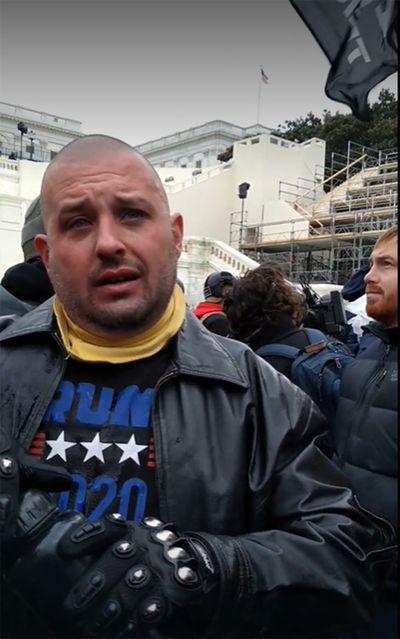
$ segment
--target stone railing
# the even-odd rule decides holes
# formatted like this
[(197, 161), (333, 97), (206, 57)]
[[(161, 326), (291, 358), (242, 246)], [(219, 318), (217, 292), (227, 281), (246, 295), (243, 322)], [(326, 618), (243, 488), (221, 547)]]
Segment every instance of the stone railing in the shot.
[(19, 168), (18, 161), (10, 160), (6, 158), (0, 158), (0, 170), (3, 170), (17, 172)]
[(60, 128), (75, 132), (80, 133), (81, 129), (81, 122), (70, 118), (60, 117), (50, 113), (42, 112), (24, 107), (3, 102), (0, 102), (0, 110), (2, 114), (12, 116), (23, 120), (25, 119), (33, 122)]
[(203, 287), (206, 276), (214, 271), (221, 271), (226, 270), (237, 276), (241, 275), (246, 271), (257, 267), (258, 263), (225, 243), (205, 237), (185, 237), (183, 244), (183, 251), (178, 264), (178, 273), (185, 286), (185, 294), (187, 302), (192, 309), (203, 297)]
[(231, 168), (231, 164), (220, 165), (211, 167), (207, 169), (203, 169), (198, 172), (194, 170), (194, 174), (189, 177), (187, 177), (178, 182), (169, 182), (165, 183), (165, 178), (163, 184), (164, 188), (167, 194), (172, 193), (178, 192), (191, 187), (195, 184), (200, 182), (205, 181), (212, 177), (216, 176)]

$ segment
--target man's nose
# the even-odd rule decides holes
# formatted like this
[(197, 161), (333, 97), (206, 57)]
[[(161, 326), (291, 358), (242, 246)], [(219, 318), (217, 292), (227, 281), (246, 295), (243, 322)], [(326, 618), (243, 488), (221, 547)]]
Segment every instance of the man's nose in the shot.
[(376, 275), (374, 266), (371, 266), (370, 270), (368, 271), (364, 277), (364, 282), (367, 286), (368, 282), (373, 281), (376, 279)]
[(96, 247), (96, 253), (98, 257), (109, 257), (117, 254), (121, 254), (125, 252), (125, 246), (122, 239), (123, 237), (122, 230), (114, 219), (110, 216), (104, 216), (99, 221), (97, 230)]

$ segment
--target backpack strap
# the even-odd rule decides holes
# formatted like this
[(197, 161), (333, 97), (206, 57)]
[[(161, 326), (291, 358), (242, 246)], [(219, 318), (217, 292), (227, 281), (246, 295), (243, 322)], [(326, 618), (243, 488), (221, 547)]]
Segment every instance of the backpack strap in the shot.
[(288, 359), (294, 360), (300, 354), (300, 349), (289, 345), (276, 343), (272, 343), (261, 346), (254, 352), (261, 357), (271, 356), (284, 357)]
[(262, 357), (269, 356), (285, 357), (294, 361), (299, 355), (304, 353), (309, 354), (320, 351), (327, 346), (328, 339), (324, 333), (316, 329), (305, 327), (303, 329), (309, 341), (309, 345), (301, 349), (293, 346), (277, 343), (266, 344), (255, 351), (257, 355)]
[(304, 327), (303, 330), (306, 334), (308, 339), (309, 339), (310, 344), (318, 343), (322, 341), (327, 342), (328, 340), (327, 336), (321, 331), (317, 329), (306, 327)]

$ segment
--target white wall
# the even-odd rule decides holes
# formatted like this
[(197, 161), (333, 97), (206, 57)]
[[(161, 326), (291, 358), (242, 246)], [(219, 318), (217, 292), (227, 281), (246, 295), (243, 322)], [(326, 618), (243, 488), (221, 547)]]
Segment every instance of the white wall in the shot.
[(43, 174), (48, 163), (38, 163), (25, 160), (15, 162), (0, 158), (0, 277), (7, 268), (23, 260), (23, 255), (21, 247), (21, 231), (26, 211), (30, 203), (39, 193)]
[[(206, 237), (230, 243), (231, 213), (240, 211), (242, 201), (238, 197), (238, 185), (245, 181), (251, 185), (244, 203), (248, 223), (258, 225), (263, 221), (266, 225), (263, 230), (264, 237), (267, 232), (272, 238), (277, 234), (293, 232), (293, 225), (286, 222), (297, 218), (296, 232), (307, 233), (308, 222), (288, 204), (279, 198), (279, 184), (281, 180), (297, 183), (298, 178), (312, 176), (316, 165), (324, 163), (325, 143), (316, 139), (300, 144), (289, 142), (276, 138), (277, 144), (271, 143), (271, 134), (264, 134), (234, 143), (233, 159), (228, 164), (212, 167), (195, 176), (191, 175), (194, 168), (161, 168), (157, 170), (165, 187), (172, 212), (181, 212), (184, 218), (184, 236)], [(23, 218), (30, 201), (39, 194), (42, 177), (48, 164), (26, 160), (14, 162), (0, 159), (0, 276), (8, 266), (21, 260), (20, 239)], [(174, 177), (174, 182), (164, 182), (169, 175)]]
[[(180, 175), (172, 168), (163, 170), (172, 175), (176, 175), (175, 182), (167, 184), (167, 192), (171, 210), (180, 212), (184, 215), (186, 235), (206, 235), (229, 243), (230, 237), (231, 213), (240, 211), (243, 202), (238, 198), (238, 185), (247, 181), (250, 185), (244, 204), (248, 224), (256, 224), (278, 222), (297, 218), (300, 222), (296, 227), (308, 231), (308, 225), (303, 216), (278, 197), (280, 181), (286, 181), (295, 184), (300, 183), (304, 185), (300, 178), (309, 178), (314, 173), (316, 165), (324, 163), (325, 141), (314, 139), (304, 144), (289, 143), (268, 134), (265, 134), (234, 143), (234, 156), (227, 167), (220, 166), (209, 170), (209, 179), (203, 179), (207, 174), (207, 170), (196, 180), (192, 177), (193, 184), (179, 189)], [(276, 227), (266, 227), (263, 232), (273, 234), (291, 230), (290, 224), (287, 228), (280, 224)], [(270, 142), (270, 138), (279, 141), (276, 145)], [(157, 169), (162, 176), (161, 169)]]

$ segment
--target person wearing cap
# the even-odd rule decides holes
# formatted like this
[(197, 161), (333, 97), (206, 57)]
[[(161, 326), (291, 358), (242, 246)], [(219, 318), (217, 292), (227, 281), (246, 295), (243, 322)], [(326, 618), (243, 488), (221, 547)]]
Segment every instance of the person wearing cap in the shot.
[(31, 203), (27, 210), (21, 236), (21, 245), (24, 257), (24, 261), (8, 268), (4, 274), (0, 286), (0, 316), (21, 316), (42, 303), (53, 295), (54, 291), (46, 270), (35, 248), (34, 239), (37, 234), (44, 233), (39, 197), (36, 197)]
[(231, 289), (234, 283), (237, 278), (229, 272), (225, 271), (210, 273), (204, 283), (204, 295), (205, 301), (200, 302), (193, 311), (194, 314), (208, 330), (218, 335), (227, 336), (229, 331), (229, 325), (223, 307), (223, 303), (224, 299)]

